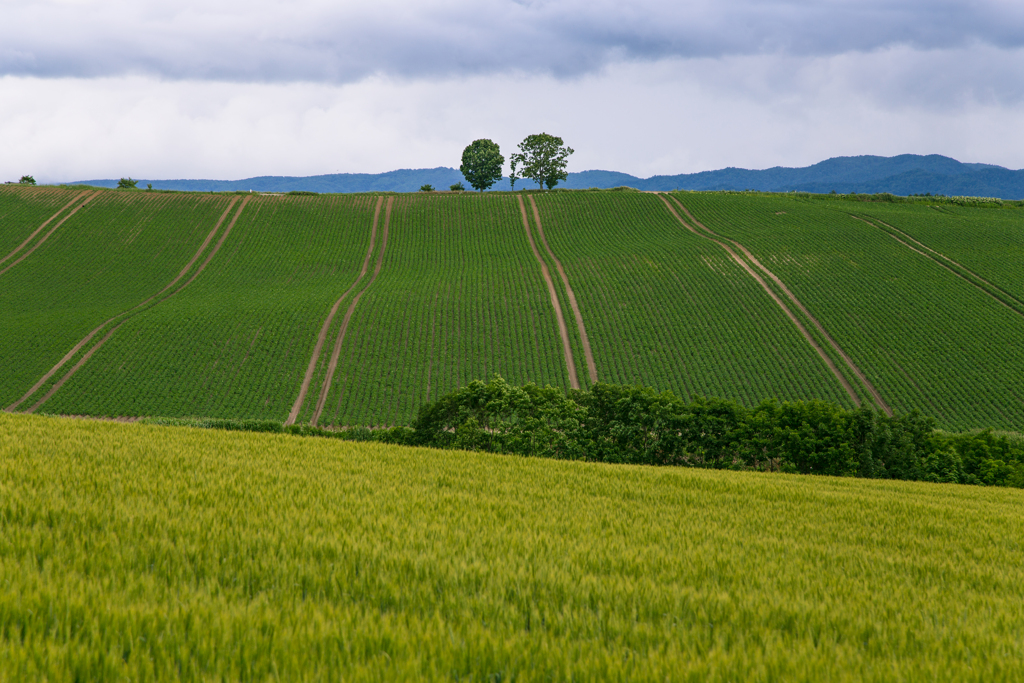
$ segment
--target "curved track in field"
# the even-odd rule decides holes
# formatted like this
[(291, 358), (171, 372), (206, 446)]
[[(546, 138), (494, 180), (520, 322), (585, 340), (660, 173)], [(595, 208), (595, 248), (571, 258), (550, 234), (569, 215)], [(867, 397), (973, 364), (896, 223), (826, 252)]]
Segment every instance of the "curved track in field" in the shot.
[(320, 391), (316, 408), (310, 424), (315, 426), (319, 420), (326, 403), (333, 379), (338, 363), (342, 346), (350, 320), (358, 303), (362, 296), (375, 281), (382, 267), (382, 263), (387, 244), (390, 218), (394, 201), (394, 196), (388, 198), (382, 232), (381, 247), (372, 277), (366, 285), (355, 297), (349, 307), (344, 317), (335, 342), (325, 378)]
[[(716, 238), (728, 240), (744, 253), (751, 262), (774, 282), (801, 312), (807, 317), (829, 344), (834, 351), (841, 357), (849, 369), (858, 379), (864, 387), (871, 395), (876, 403), (887, 415), (892, 416), (893, 412), (877, 390), (851, 358), (832, 337), (819, 322), (776, 275), (759, 262), (748, 249), (738, 242), (718, 235), (697, 220), (689, 211), (675, 196), (673, 200), (694, 224)], [(859, 400), (855, 402), (859, 405)]]
[(50, 223), (54, 220), (62, 213), (90, 191), (86, 190), (77, 194), (66, 204), (62, 207), (48, 219), (17, 247), (0, 260), (0, 265), (11, 258), (27, 245)]
[[(875, 218), (868, 219), (850, 214), (850, 217), (865, 223), (881, 231), (907, 248), (927, 258), (985, 294), (1001, 305), (1018, 314), (1024, 316), (1024, 303), (1011, 294), (954, 260), (922, 243), (903, 231)], [(1007, 297), (1013, 304), (1007, 302), (953, 268), (949, 264), (955, 266), (990, 288)], [(880, 228), (870, 221), (875, 221), (904, 237), (906, 241), (888, 230)]]
[[(96, 191), (90, 195), (81, 200), (81, 203), (72, 210), (63, 218), (48, 232), (26, 252), (5, 268), (0, 271), (1, 276), (29, 256), (45, 242), (58, 229), (69, 219), (89, 202), (101, 193)], [(45, 223), (27, 240), (14, 251), (4, 258), (6, 259), (13, 256), (20, 250), (41, 230), (61, 212), (58, 212)], [(69, 205), (77, 201), (83, 195), (79, 195)], [(67, 204), (61, 211), (67, 208)]]
[(360, 273), (349, 289), (344, 292), (333, 305), (321, 329), (297, 398), (284, 425), (294, 424), (304, 403), (310, 386), (332, 322), (341, 304), (357, 286), (367, 272), (374, 247), (380, 212), (384, 197), (380, 196), (377, 201), (372, 224), (369, 246)]
[(520, 207), (523, 224), (534, 256), (541, 268), (543, 278), (547, 286), (552, 304), (556, 315), (557, 323), (563, 347), (571, 388), (576, 389), (580, 387), (569, 339), (567, 326), (564, 317), (550, 273), (537, 248), (529, 224), (526, 209), (521, 195), (517, 197)]
[[(752, 269), (750, 265), (730, 248), (725, 242), (701, 233), (683, 219), (664, 195), (659, 196), (676, 219), (687, 229), (694, 234), (717, 244), (725, 250), (739, 266), (753, 278), (780, 308), (791, 321), (808, 343), (818, 354), (844, 388), (855, 405), (859, 406), (861, 402), (853, 388), (834, 363), (790, 309), (756, 272)], [(686, 213), (693, 220), (692, 215)]]
[(597, 383), (598, 379), (594, 358), (579, 306), (573, 290), (570, 285), (563, 266), (550, 247), (546, 239), (538, 209), (533, 195), (529, 195), (529, 199), (538, 230), (540, 239), (550, 257), (554, 262), (565, 287), (570, 304), (576, 320), (578, 332), (581, 338), (584, 354), (591, 383)]
[(128, 310), (109, 319), (93, 330), (69, 352), (30, 389), (17, 401), (4, 410), (11, 413), (41, 388), (94, 337), (108, 325), (120, 318), (124, 318), (79, 360), (42, 398), (25, 412), (32, 413), (48, 400), (75, 374), (127, 319), (155, 300), (165, 301), (185, 289), (204, 270), (221, 247), (250, 199), (246, 197), (225, 231), (210, 254), (188, 281), (163, 299), (158, 298), (170, 289), (186, 275), (208, 246), (237, 202), (237, 198), (232, 198), (217, 222), (193, 257), (172, 282), (155, 295)]

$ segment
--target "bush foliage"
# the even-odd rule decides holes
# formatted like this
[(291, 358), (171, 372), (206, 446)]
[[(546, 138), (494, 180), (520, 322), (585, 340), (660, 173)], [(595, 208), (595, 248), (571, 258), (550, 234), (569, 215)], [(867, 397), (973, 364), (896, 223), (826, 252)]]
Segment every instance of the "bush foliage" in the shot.
[(849, 410), (822, 400), (782, 402), (771, 398), (750, 409), (730, 400), (695, 396), (688, 402), (668, 391), (599, 383), (586, 390), (571, 390), (568, 394), (549, 386), (514, 386), (497, 376), (487, 383), (477, 380), (422, 407), (412, 427), (327, 429), (306, 425), (285, 426), (273, 420), (147, 418), (143, 423), (199, 427), (238, 431), (287, 433), (296, 435), (596, 462), (809, 474), (1024, 488), (1024, 442), (990, 430), (961, 433), (936, 431), (933, 420), (916, 412), (893, 416), (865, 407)]
[(498, 376), (487, 383), (476, 381), (421, 408), (412, 435), (416, 445), (602, 462), (784, 472), (825, 475), (1024, 487), (1024, 446), (988, 431), (954, 435), (935, 431), (933, 420), (915, 412), (893, 416), (864, 407), (850, 410), (821, 400), (785, 402), (767, 399), (752, 409), (724, 399), (696, 397), (687, 402), (668, 391), (658, 393), (649, 388), (598, 383), (586, 391), (573, 391), (567, 395), (552, 387), (512, 386)]

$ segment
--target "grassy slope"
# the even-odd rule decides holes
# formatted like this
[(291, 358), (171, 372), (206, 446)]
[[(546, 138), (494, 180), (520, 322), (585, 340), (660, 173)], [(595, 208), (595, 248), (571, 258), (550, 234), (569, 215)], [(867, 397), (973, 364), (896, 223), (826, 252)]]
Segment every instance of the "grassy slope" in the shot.
[(740, 473), (606, 466), (274, 436), (0, 415), (0, 680), (307, 679), (385, 680), (440, 679), (592, 680), (987, 681), (1024, 678), (1024, 591), (1022, 493), (1017, 490)]
[(824, 398), (849, 406), (849, 398), (838, 381), (768, 295), (720, 247), (687, 231), (668, 211), (661, 199), (649, 194), (580, 193), (537, 197), (542, 219), (552, 249), (563, 264), (577, 296), (593, 349), (599, 379), (613, 383), (646, 385), (671, 390), (682, 396), (697, 394), (726, 397), (751, 406), (771, 396), (790, 398)]
[(334, 302), (354, 282), (368, 247), (375, 198), (366, 195), (328, 198), (256, 198), (248, 204), (217, 256), (188, 289), (127, 323), (66, 386), (42, 408), (47, 412), (71, 414), (128, 415), (190, 415), (284, 419), (295, 399), (320, 328)]
[(138, 193), (105, 192), (76, 213), (30, 256), (0, 277), (0, 319), (4, 322), (0, 338), (0, 409), (16, 400), (98, 324), (148, 299), (169, 284), (195, 253), (228, 204), (228, 198), (199, 195), (176, 197)]
[[(866, 374), (893, 408), (902, 411), (917, 409), (936, 418), (942, 427), (960, 429), (989, 426), (1014, 430), (1024, 429), (1024, 389), (1019, 368), (1024, 367), (1024, 319), (925, 257), (911, 251), (881, 231), (849, 216), (865, 209), (864, 202), (826, 203), (789, 197), (685, 194), (679, 197), (707, 227), (744, 244), (794, 292)], [(985, 232), (988, 228), (980, 219), (975, 228)], [(976, 216), (983, 218), (985, 209), (976, 209)]]
[(509, 196), (468, 194), (453, 196), (408, 195), (397, 198), (391, 218), (389, 239), (380, 275), (359, 303), (349, 328), (321, 424), (398, 424), (411, 422), (420, 404), (476, 379), (486, 379), (496, 372), (515, 384), (531, 381), (568, 388), (568, 379), (553, 309), (530, 248), (515, 199)]

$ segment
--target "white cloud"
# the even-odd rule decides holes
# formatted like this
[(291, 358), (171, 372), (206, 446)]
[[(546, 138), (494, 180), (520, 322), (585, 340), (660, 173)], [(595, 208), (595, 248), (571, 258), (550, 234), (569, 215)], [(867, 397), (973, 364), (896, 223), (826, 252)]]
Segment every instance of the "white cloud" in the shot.
[(115, 176), (240, 178), (256, 175), (387, 171), (393, 168), (456, 165), (463, 145), (477, 137), (493, 137), (508, 151), (527, 134), (543, 130), (562, 135), (576, 150), (570, 169), (607, 168), (643, 175), (697, 171), (727, 166), (804, 165), (834, 155), (936, 153), (1019, 168), (1024, 151), (1018, 130), (1024, 101), (1024, 4), (1016, 0), (544, 0), (347, 0), (182, 0), (164, 4), (122, 0), (0, 0), (0, 174), (10, 179), (26, 172), (51, 181)]
[(574, 79), (525, 73), (424, 79), (371, 76), (351, 84), (285, 83), (238, 83), (192, 80), (164, 81), (144, 76), (83, 79), (0, 78), (0, 179), (14, 179), (27, 172), (46, 182), (126, 176), (149, 178), (241, 178), (259, 175), (304, 175), (457, 165), (463, 146), (476, 137), (491, 137), (508, 153), (525, 135), (543, 130), (561, 136), (578, 151), (570, 160), (570, 170), (601, 168), (646, 176), (733, 167), (803, 166), (831, 156), (864, 154), (941, 153), (966, 161), (1022, 167), (1024, 140), (1018, 133), (1024, 105), (1017, 92), (993, 90), (999, 80), (1024, 71), (1024, 50), (962, 49), (925, 52), (903, 47), (867, 53), (820, 57), (762, 56), (622, 62)]

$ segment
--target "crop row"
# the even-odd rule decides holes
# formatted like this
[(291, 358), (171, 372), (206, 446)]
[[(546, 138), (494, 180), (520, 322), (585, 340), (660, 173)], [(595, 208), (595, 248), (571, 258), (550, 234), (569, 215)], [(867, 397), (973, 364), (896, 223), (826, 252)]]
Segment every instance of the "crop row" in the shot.
[(868, 207), (854, 206), (850, 212), (875, 218), (895, 227), (1003, 289), (1020, 301), (1024, 299), (1024, 212), (1017, 208), (971, 208), (951, 206), (937, 207), (883, 203)]
[(47, 412), (111, 415), (189, 415), (284, 419), (295, 399), (320, 326), (333, 302), (355, 279), (368, 243), (373, 201), (367, 197), (294, 198), (258, 197), (250, 201), (210, 265), (194, 283), (178, 295), (129, 320), (80, 372), (45, 405)]
[(537, 263), (532, 255), (514, 197), (465, 195), (461, 196), (405, 196), (397, 198), (391, 218), (389, 239), (380, 276), (358, 304), (320, 424), (329, 425), (409, 423), (422, 403), (476, 379), (497, 373), (516, 383), (534, 382), (568, 388), (568, 379), (554, 315)]
[(172, 281), (198, 248), (228, 204), (229, 199), (204, 195), (171, 196), (102, 192), (68, 219), (30, 256), (0, 277), (0, 320), (4, 320), (0, 343), (0, 408), (16, 400), (96, 326), (144, 301)]
[(592, 344), (599, 380), (623, 384), (639, 384), (672, 390), (682, 396), (701, 395), (729, 397), (750, 406), (771, 395), (786, 399), (824, 398), (848, 405), (851, 401), (825, 365), (772, 300), (718, 245), (690, 233), (674, 218), (659, 198), (652, 195), (609, 195), (594, 193), (539, 197), (538, 202), (550, 244), (564, 265), (576, 293)]
[(947, 428), (996, 427), (1019, 430), (1024, 424), (1024, 387), (1019, 370), (1024, 362), (1024, 319), (929, 259), (908, 249), (877, 228), (821, 204), (782, 197), (723, 197), (683, 194), (679, 198), (709, 227), (744, 244), (788, 285), (856, 363), (892, 407), (902, 412), (916, 408), (937, 418)]
[[(51, 187), (33, 188), (13, 188), (0, 186), (0, 259), (6, 257), (44, 223), (76, 196), (82, 191)], [(0, 263), (0, 269), (5, 267), (6, 263)]]

